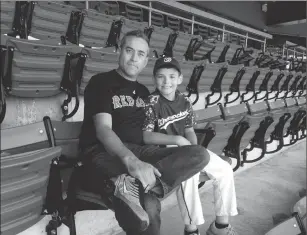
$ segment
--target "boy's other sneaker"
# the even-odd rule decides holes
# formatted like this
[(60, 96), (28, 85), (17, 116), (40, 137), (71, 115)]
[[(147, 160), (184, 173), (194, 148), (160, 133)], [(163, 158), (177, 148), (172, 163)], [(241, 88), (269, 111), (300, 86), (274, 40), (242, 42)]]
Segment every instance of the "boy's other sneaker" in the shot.
[(125, 206), (128, 210), (134, 214), (138, 221), (140, 231), (145, 231), (149, 224), (149, 218), (147, 213), (143, 208), (144, 200), (144, 196), (143, 198), (144, 191), (142, 186), (140, 182), (136, 179), (126, 174), (121, 174), (117, 179), (115, 183), (115, 187), (114, 196), (121, 200), (125, 205)]
[(228, 227), (222, 229), (218, 229), (215, 225), (215, 220), (210, 226), (206, 233), (206, 235), (238, 235), (231, 226), (232, 225), (228, 225)]

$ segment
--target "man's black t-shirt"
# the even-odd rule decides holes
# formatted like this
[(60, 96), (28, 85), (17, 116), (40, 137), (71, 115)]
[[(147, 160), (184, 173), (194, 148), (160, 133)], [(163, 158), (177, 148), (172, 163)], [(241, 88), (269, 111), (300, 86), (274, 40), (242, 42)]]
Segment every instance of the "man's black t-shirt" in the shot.
[(136, 81), (130, 81), (124, 78), (115, 71), (117, 70), (112, 70), (108, 72), (97, 74), (91, 78), (85, 90), (84, 97), (84, 118), (81, 132), (79, 145), (82, 150), (95, 144), (100, 143), (96, 136), (95, 125), (94, 127), (93, 116), (99, 113), (109, 113), (112, 117), (112, 128), (121, 140), (123, 142), (139, 144), (143, 144), (142, 126), (145, 118), (144, 105), (145, 107), (144, 100), (150, 93), (146, 87)]

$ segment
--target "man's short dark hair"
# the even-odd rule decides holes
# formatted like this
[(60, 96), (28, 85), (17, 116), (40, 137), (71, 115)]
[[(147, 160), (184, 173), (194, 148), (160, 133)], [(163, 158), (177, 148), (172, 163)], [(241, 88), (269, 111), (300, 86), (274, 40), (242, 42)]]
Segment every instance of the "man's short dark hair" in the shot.
[(146, 34), (141, 30), (132, 30), (134, 31), (130, 31), (125, 34), (122, 39), (120, 43), (120, 47), (121, 49), (124, 45), (127, 37), (132, 36), (144, 39), (147, 43), (149, 47), (149, 40)]

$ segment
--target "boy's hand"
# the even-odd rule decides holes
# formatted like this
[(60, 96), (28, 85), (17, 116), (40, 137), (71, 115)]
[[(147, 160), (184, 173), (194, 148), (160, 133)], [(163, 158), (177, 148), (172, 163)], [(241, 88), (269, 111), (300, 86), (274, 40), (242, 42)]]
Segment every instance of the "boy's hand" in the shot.
[(180, 146), (192, 145), (191, 144), (191, 142), (185, 138), (181, 136), (176, 136), (176, 140), (175, 140), (177, 145)]

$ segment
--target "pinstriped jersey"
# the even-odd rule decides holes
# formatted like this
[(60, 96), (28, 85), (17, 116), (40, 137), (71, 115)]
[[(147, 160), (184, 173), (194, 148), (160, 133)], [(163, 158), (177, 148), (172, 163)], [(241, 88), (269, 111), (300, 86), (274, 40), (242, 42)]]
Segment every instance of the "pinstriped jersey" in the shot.
[(175, 101), (170, 101), (164, 97), (157, 91), (155, 91), (149, 96), (145, 102), (145, 119), (143, 127), (143, 131), (153, 131), (171, 135), (179, 135), (184, 136), (184, 132), (185, 128), (193, 127), (195, 123), (195, 115), (193, 111), (192, 105), (189, 99), (183, 94), (178, 91), (176, 91)]

